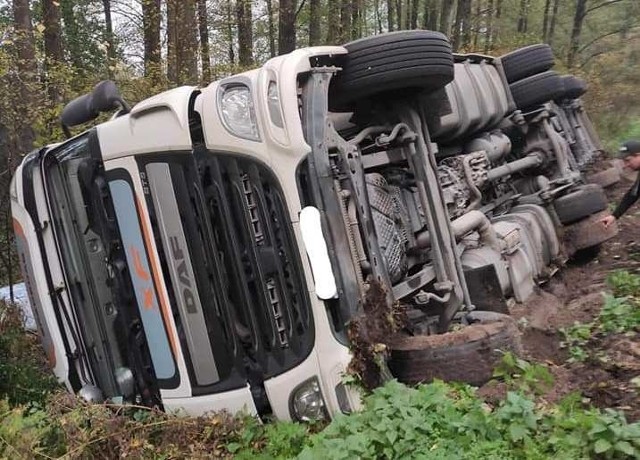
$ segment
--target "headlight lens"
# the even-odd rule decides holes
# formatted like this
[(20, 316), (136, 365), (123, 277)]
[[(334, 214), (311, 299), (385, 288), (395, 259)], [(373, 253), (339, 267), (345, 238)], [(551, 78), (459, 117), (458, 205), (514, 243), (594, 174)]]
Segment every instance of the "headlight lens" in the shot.
[(132, 371), (128, 368), (124, 367), (120, 367), (115, 370), (115, 377), (121, 394), (125, 397), (129, 397), (133, 395), (135, 391), (135, 380)]
[(280, 104), (277, 85), (275, 81), (270, 81), (268, 87), (267, 99), (268, 103), (268, 107), (270, 118), (273, 124), (279, 128), (283, 128), (284, 126), (282, 114)]
[(104, 402), (104, 397), (102, 392), (99, 388), (95, 386), (90, 384), (86, 384), (79, 390), (78, 394), (81, 398), (90, 403), (96, 403), (100, 404), (100, 403)]
[(328, 420), (329, 417), (319, 384), (318, 379), (314, 377), (300, 384), (292, 393), (290, 401), (290, 410), (292, 418), (299, 421), (307, 421)]
[(16, 201), (17, 201), (18, 197), (17, 190), (17, 182), (16, 175), (13, 175), (15, 176), (11, 179), (10, 186), (10, 197)]
[(233, 134), (246, 139), (255, 140), (260, 140), (257, 127), (255, 111), (249, 88), (245, 86), (230, 86), (224, 90), (220, 100), (220, 107), (224, 123), (227, 129)]

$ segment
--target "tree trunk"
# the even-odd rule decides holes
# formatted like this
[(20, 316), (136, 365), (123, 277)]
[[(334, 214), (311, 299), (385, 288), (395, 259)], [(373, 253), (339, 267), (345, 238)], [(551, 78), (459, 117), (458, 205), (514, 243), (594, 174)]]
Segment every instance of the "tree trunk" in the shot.
[(491, 50), (492, 46), (493, 31), (494, 17), (494, 0), (488, 0), (486, 16), (487, 16), (487, 24), (485, 36), (484, 53), (487, 54)]
[(351, 17), (352, 21), (351, 34), (351, 39), (357, 39), (362, 37), (363, 30), (362, 25), (363, 14), (362, 7), (363, 9), (362, 0), (351, 0)]
[(338, 26), (340, 18), (340, 0), (328, 0), (327, 5), (327, 22), (330, 26), (327, 29), (327, 33), (325, 43), (329, 45), (336, 45), (338, 42), (340, 34), (339, 28)]
[(398, 20), (398, 30), (404, 30), (408, 28), (408, 5), (403, 2), (403, 0), (397, 0), (397, 7), (396, 5)]
[[(16, 66), (19, 77), (15, 83), (19, 100), (14, 104), (18, 117), (16, 121), (15, 152), (26, 153), (33, 149), (35, 134), (32, 128), (35, 108), (35, 91), (37, 66), (35, 56), (35, 44), (29, 6), (29, 0), (12, 0), (15, 32), (15, 45), (17, 56)], [(7, 165), (10, 171), (15, 171), (17, 156), (9, 154), (7, 161)]]
[(107, 48), (107, 72), (109, 79), (113, 78), (113, 72), (115, 64), (115, 47), (111, 14), (111, 4), (110, 0), (102, 0), (104, 10), (105, 18), (105, 33), (104, 37)]
[(497, 42), (499, 34), (501, 13), (502, 13), (502, 4), (503, 0), (496, 0), (495, 9), (494, 22), (493, 24), (491, 38), (491, 44), (492, 46)]
[(316, 46), (321, 44), (321, 34), (320, 30), (321, 14), (321, 5), (319, 0), (310, 1), (309, 8), (309, 46)]
[(75, 1), (71, 0), (60, 0), (59, 2), (62, 22), (64, 25), (65, 47), (71, 61), (72, 66), (78, 73), (80, 77), (85, 76), (85, 71), (81, 54), (82, 54), (82, 46), (81, 41), (78, 37), (79, 33), (73, 9)]
[(576, 9), (574, 17), (573, 26), (570, 41), (570, 45), (567, 62), (569, 68), (574, 67), (577, 56), (580, 40), (582, 27), (586, 13), (586, 8), (587, 0), (577, 0), (576, 5)]
[(463, 41), (462, 43), (463, 47), (468, 48), (471, 44), (472, 23), (471, 14), (471, 0), (464, 0), (463, 5), (464, 5), (463, 18), (463, 26), (462, 31)]
[(551, 46), (553, 41), (555, 29), (555, 25), (556, 23), (560, 0), (554, 0), (552, 15), (550, 21), (547, 39), (547, 43)]
[(160, 75), (161, 61), (160, 33), (161, 27), (161, 0), (143, 0), (142, 4), (143, 18), (144, 52), (144, 76), (157, 83)]
[(205, 85), (212, 81), (210, 57), (209, 34), (208, 18), (206, 0), (197, 0), (198, 16), (198, 23), (200, 47), (200, 57), (202, 69), (202, 83)]
[(168, 81), (176, 85), (178, 81), (177, 54), (178, 42), (177, 30), (178, 28), (177, 22), (178, 18), (178, 4), (179, 0), (166, 0), (167, 12), (167, 77)]
[(387, 0), (387, 16), (388, 30), (390, 31), (394, 31), (395, 27), (394, 28), (395, 22), (395, 0)]
[(228, 54), (229, 62), (232, 66), (235, 62), (234, 42), (233, 23), (232, 0), (226, 0), (225, 4), (226, 10), (226, 25), (225, 23), (228, 46)]
[(54, 70), (62, 64), (63, 60), (63, 52), (61, 38), (59, 4), (53, 0), (43, 0), (42, 5), (43, 10), (44, 36), (45, 66), (47, 73), (47, 89), (49, 97), (53, 103), (58, 103), (62, 102), (62, 97), (60, 89), (56, 83), (55, 78), (51, 74), (51, 70)]
[(167, 13), (168, 17), (167, 24), (168, 46), (168, 74), (169, 80), (178, 85), (188, 84), (193, 86), (199, 82), (197, 60), (198, 50), (196, 22), (196, 11), (195, 0), (167, 0)]
[(425, 0), (424, 6), (423, 23), (423, 28), (430, 30), (438, 30), (438, 11), (437, 0)]
[(520, 0), (520, 11), (517, 26), (517, 31), (520, 33), (526, 33), (528, 29), (528, 15), (530, 3), (530, 0)]
[(551, 0), (545, 0), (545, 3), (543, 15), (543, 27), (542, 36), (543, 42), (547, 42), (548, 38), (548, 37), (549, 15), (550, 11)]
[(180, 84), (186, 84), (195, 85), (199, 83), (198, 68), (198, 32), (196, 27), (194, 27), (197, 23), (196, 4), (196, 0), (182, 0), (181, 5), (182, 18), (181, 19), (181, 48), (179, 53), (180, 59), (180, 68), (184, 70)]
[(238, 32), (239, 56), (239, 63), (241, 66), (248, 67), (253, 65), (253, 45), (252, 22), (252, 13), (251, 0), (236, 0), (236, 8)]
[(295, 26), (296, 8), (297, 0), (280, 0), (279, 17), (279, 29), (278, 52), (281, 55), (295, 50), (296, 44), (296, 31)]
[(451, 16), (454, 4), (453, 0), (442, 0), (441, 14), (440, 19), (440, 28), (439, 28), (441, 32), (448, 36), (450, 35), (451, 27)]
[(476, 8), (474, 17), (472, 22), (473, 26), (473, 31), (472, 29), (473, 37), (473, 48), (474, 50), (478, 49), (479, 45), (480, 37), (480, 32), (484, 29), (481, 25), (482, 21), (482, 0), (475, 0), (475, 4)]
[(269, 49), (270, 57), (275, 57), (276, 53), (275, 38), (275, 26), (273, 16), (273, 9), (272, 0), (266, 0), (267, 11), (268, 17), (268, 21)]
[(456, 15), (456, 19), (454, 24), (453, 39), (452, 45), (455, 51), (463, 47), (467, 47), (470, 43), (470, 35), (471, 27), (470, 23), (471, 9), (471, 0), (458, 0)]
[(341, 0), (340, 9), (340, 43), (348, 42), (351, 36), (350, 32), (351, 16), (351, 0)]
[(411, 5), (411, 10), (410, 27), (413, 31), (414, 30), (418, 28), (418, 21), (419, 1), (417, 0), (412, 0)]
[(383, 32), (381, 15), (380, 14), (380, 7), (379, 0), (374, 0), (374, 11), (376, 27), (377, 33), (379, 34)]

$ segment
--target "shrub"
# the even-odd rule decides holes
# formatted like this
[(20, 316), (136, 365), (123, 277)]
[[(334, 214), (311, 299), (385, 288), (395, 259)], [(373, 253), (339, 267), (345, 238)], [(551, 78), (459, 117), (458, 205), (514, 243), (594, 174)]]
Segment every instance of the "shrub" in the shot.
[(12, 304), (0, 301), (0, 399), (7, 399), (10, 405), (25, 404), (43, 405), (49, 393), (58, 386), (49, 368), (38, 338), (34, 334), (25, 332), (23, 325), (23, 317), (19, 308)]

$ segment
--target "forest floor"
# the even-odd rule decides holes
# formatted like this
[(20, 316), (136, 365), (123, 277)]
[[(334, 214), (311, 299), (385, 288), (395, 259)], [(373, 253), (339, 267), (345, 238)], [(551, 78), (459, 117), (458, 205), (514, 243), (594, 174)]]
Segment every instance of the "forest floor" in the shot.
[[(553, 377), (553, 382), (541, 397), (550, 403), (554, 403), (571, 393), (578, 392), (592, 404), (600, 408), (613, 408), (623, 411), (630, 422), (640, 420), (640, 333), (627, 330), (603, 334), (597, 325), (602, 319), (601, 311), (605, 301), (605, 293), (611, 293), (611, 288), (607, 283), (607, 277), (616, 270), (625, 270), (633, 274), (640, 274), (640, 206), (634, 206), (618, 221), (620, 231), (616, 237), (604, 243), (597, 257), (589, 261), (569, 262), (549, 281), (538, 287), (537, 292), (526, 303), (511, 306), (511, 314), (517, 318), (522, 332), (522, 341), (525, 359), (546, 365)], [(626, 173), (620, 182), (606, 190), (610, 202), (617, 203), (635, 177)], [(493, 381), (479, 391), (489, 400), (501, 397), (506, 391), (505, 385)], [(573, 351), (567, 337), (583, 336)]]

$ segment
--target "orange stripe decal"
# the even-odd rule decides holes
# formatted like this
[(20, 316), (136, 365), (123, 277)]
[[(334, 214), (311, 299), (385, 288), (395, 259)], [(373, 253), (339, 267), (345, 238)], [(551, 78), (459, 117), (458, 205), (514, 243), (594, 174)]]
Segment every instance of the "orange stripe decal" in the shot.
[(146, 272), (141, 261), (139, 251), (133, 246), (131, 246), (130, 249), (134, 263), (134, 268), (137, 276), (141, 279), (145, 281), (149, 281), (150, 279), (149, 273)]
[(13, 218), (12, 220), (14, 232), (16, 235), (24, 239), (26, 239), (23, 228), (17, 219)]
[(142, 232), (145, 244), (150, 261), (152, 273), (161, 308), (161, 312), (165, 326), (174, 355), (177, 360), (178, 355), (177, 350), (177, 339), (170, 326), (169, 319), (171, 315), (167, 299), (160, 291), (160, 267), (155, 253), (152, 249), (151, 238), (151, 233), (147, 223), (148, 216), (137, 195), (135, 198), (142, 229)]

